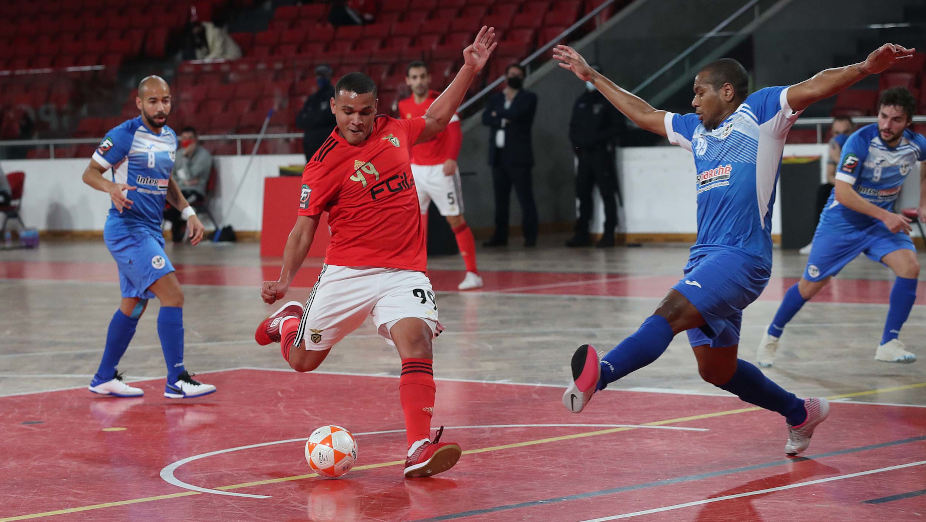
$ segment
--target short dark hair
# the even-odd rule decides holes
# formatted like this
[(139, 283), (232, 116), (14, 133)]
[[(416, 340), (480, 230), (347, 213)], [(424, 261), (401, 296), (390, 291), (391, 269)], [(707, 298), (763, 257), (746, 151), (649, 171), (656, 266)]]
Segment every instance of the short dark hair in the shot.
[(351, 72), (341, 77), (336, 84), (334, 91), (336, 96), (342, 90), (359, 94), (372, 93), (375, 98), (378, 92), (375, 82), (368, 76), (361, 72)]
[(186, 126), (182, 128), (181, 133), (182, 134), (187, 132), (192, 133), (194, 137), (198, 137), (198, 134), (194, 127), (190, 126)]
[(411, 69), (416, 68), (424, 68), (429, 73), (427, 64), (423, 61), (419, 60), (416, 60), (409, 63), (406, 69), (406, 76), (410, 75), (409, 74)]
[(897, 106), (902, 108), (908, 117), (912, 119), (916, 108), (916, 101), (910, 91), (903, 87), (893, 87), (883, 91), (879, 97), (878, 106), (879, 111), (882, 106)]
[(515, 68), (519, 69), (524, 77), (526, 78), (527, 74), (527, 72), (526, 68), (519, 63), (515, 62), (513, 62), (506, 67), (505, 72), (506, 75), (511, 68)]
[(853, 120), (852, 120), (851, 116), (847, 115), (836, 115), (838, 116), (834, 116), (833, 120), (834, 124), (837, 121), (845, 121), (849, 123), (849, 124), (853, 126), (855, 125)]
[(708, 64), (700, 70), (703, 73), (707, 73), (708, 78), (704, 78), (705, 83), (710, 84), (715, 90), (719, 90), (724, 84), (730, 83), (734, 90), (734, 98), (737, 100), (744, 100), (748, 94), (748, 86), (749, 80), (747, 71), (740, 62), (731, 58), (723, 58)]

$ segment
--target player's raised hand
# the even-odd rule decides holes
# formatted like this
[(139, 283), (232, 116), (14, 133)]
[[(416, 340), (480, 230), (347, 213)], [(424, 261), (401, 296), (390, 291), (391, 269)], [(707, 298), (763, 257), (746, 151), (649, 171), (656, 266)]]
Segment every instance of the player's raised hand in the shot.
[(862, 65), (863, 70), (868, 74), (878, 74), (889, 68), (898, 61), (904, 59), (911, 58), (915, 52), (915, 48), (908, 49), (896, 44), (887, 43), (870, 53)]
[(896, 233), (902, 231), (908, 234), (912, 231), (911, 220), (903, 215), (890, 212), (886, 212), (881, 220), (891, 233)]
[(202, 240), (204, 233), (204, 226), (196, 215), (193, 215), (188, 218), (187, 225), (188, 236), (192, 245), (197, 245)]
[(117, 210), (122, 213), (124, 209), (129, 209), (132, 207), (133, 201), (128, 198), (124, 191), (135, 190), (136, 187), (120, 183), (112, 183), (108, 191), (112, 201)]
[(264, 281), (261, 290), (261, 297), (264, 302), (268, 304), (271, 304), (284, 297), (288, 289), (288, 284), (284, 284), (279, 281)]
[(559, 61), (559, 66), (572, 72), (582, 81), (590, 81), (595, 72), (588, 64), (584, 57), (571, 47), (564, 45), (556, 45), (553, 51), (553, 59)]
[(482, 26), (473, 43), (463, 50), (464, 61), (464, 65), (471, 65), (477, 73), (482, 70), (497, 45), (496, 37), (494, 27), (490, 27)]

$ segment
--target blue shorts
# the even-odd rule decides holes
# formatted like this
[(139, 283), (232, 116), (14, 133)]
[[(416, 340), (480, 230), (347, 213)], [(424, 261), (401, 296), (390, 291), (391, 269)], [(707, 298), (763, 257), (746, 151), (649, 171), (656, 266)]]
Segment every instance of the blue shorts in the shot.
[(886, 255), (895, 251), (905, 249), (916, 251), (910, 235), (903, 232), (892, 233), (879, 221), (865, 228), (834, 227), (818, 226), (814, 235), (811, 250), (803, 276), (807, 280), (813, 282), (819, 281), (836, 274), (862, 252), (872, 260), (878, 262)]
[(731, 250), (700, 254), (690, 259), (684, 270), (684, 277), (673, 288), (686, 297), (698, 311), (707, 324), (687, 331), (691, 346), (709, 345), (715, 347), (738, 346), (743, 309), (755, 300), (767, 285), (770, 275), (770, 268), (760, 263), (753, 257)]
[(117, 263), (122, 297), (129, 298), (151, 299), (156, 296), (147, 289), (157, 280), (175, 270), (164, 251), (164, 238), (160, 230), (146, 225), (108, 216), (104, 228), (104, 242)]

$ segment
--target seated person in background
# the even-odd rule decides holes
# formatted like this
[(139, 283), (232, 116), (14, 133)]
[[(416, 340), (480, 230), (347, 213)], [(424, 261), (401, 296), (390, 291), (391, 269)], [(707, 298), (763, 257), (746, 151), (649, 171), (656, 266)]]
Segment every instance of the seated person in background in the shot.
[[(837, 162), (841, 156), (842, 148), (849, 136), (856, 128), (850, 116), (838, 116), (833, 119), (831, 127), (831, 138), (828, 145), (828, 155), (826, 169), (827, 182), (819, 186), (817, 194), (815, 217), (816, 215), (815, 227), (819, 222), (819, 218), (834, 187)], [(800, 249), (799, 253), (803, 255), (809, 255), (813, 243), (810, 243)]]
[(212, 21), (205, 21), (201, 23), (204, 30), (207, 49), (205, 55), (200, 57), (200, 59), (209, 60), (235, 60), (242, 57), (242, 51), (235, 41), (231, 37), (228, 32), (225, 17), (218, 14), (214, 16)]
[[(179, 143), (180, 147), (176, 156), (172, 178), (175, 179), (182, 193), (190, 205), (194, 205), (206, 199), (207, 186), (213, 167), (213, 159), (211, 154), (199, 144), (196, 130), (192, 127), (188, 126), (181, 131)], [(171, 222), (172, 242), (178, 243), (183, 241), (186, 223), (177, 209), (172, 207), (165, 210), (165, 219)]]

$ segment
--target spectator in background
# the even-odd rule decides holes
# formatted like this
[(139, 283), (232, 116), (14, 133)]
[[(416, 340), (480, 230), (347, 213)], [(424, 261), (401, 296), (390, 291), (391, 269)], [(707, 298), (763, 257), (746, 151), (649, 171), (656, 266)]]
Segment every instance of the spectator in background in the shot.
[(532, 175), (533, 157), (531, 129), (537, 105), (537, 95), (522, 88), (527, 71), (520, 65), (516, 63), (508, 66), (506, 73), (506, 88), (490, 96), (482, 116), (483, 124), (491, 128), (490, 137), (489, 163), (492, 167), (495, 204), (495, 231), (491, 239), (485, 242), (484, 246), (507, 246), (508, 236), (510, 191), (513, 185), (522, 210), (522, 224), (525, 246), (532, 247), (536, 245), (538, 230), (538, 218), (532, 188)]
[[(815, 218), (815, 229), (819, 222), (820, 216), (834, 187), (837, 163), (841, 157), (842, 147), (856, 127), (850, 116), (838, 116), (834, 118), (830, 131), (832, 136), (829, 145), (826, 172), (827, 181), (819, 187), (817, 194)], [(812, 242), (798, 250), (800, 254), (807, 255), (811, 252)]]
[(335, 116), (331, 110), (330, 101), (334, 96), (334, 91), (331, 81), (332, 70), (328, 65), (322, 64), (315, 67), (315, 74), (318, 90), (307, 98), (302, 108), (296, 116), (296, 126), (304, 131), (303, 142), (303, 148), (307, 163), (315, 152), (327, 138), (335, 126)]
[[(172, 176), (189, 204), (193, 205), (206, 200), (208, 182), (212, 172), (213, 164), (212, 155), (206, 149), (199, 145), (197, 132), (194, 128), (187, 126), (181, 131), (179, 142), (180, 149), (175, 160)], [(164, 218), (172, 223), (171, 233), (173, 243), (183, 242), (186, 222), (177, 209), (170, 207), (164, 211)]]
[(206, 54), (199, 59), (210, 60), (234, 60), (239, 58), (243, 55), (241, 49), (228, 33), (225, 16), (220, 14), (216, 14), (211, 22), (207, 21), (202, 22), (202, 26), (204, 30), (206, 43)]
[[(612, 247), (616, 244), (614, 235), (617, 223), (617, 176), (615, 150), (617, 137), (625, 124), (622, 116), (590, 82), (586, 82), (584, 91), (575, 102), (569, 126), (569, 137), (578, 160), (576, 179), (576, 195), (579, 202), (579, 213), (573, 237), (565, 242), (567, 247), (584, 247), (593, 244), (588, 230), (593, 213), (593, 188), (596, 184), (604, 204), (605, 220), (603, 234), (596, 247), (603, 248)], [(598, 66), (592, 66), (595, 71), (602, 72)]]

